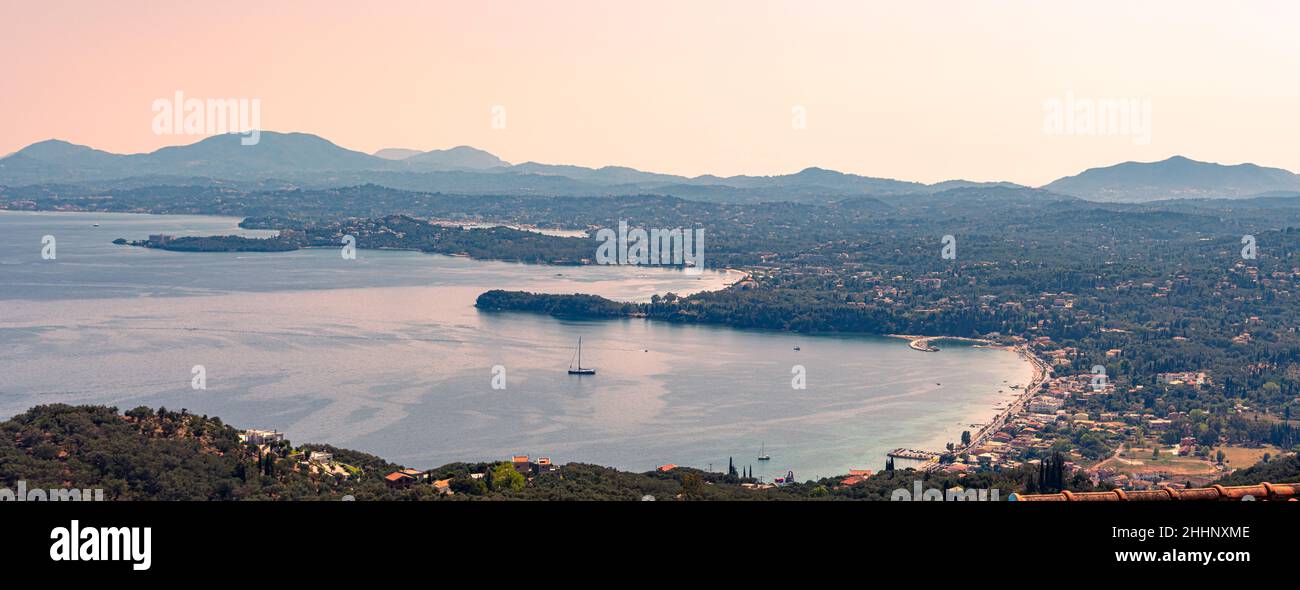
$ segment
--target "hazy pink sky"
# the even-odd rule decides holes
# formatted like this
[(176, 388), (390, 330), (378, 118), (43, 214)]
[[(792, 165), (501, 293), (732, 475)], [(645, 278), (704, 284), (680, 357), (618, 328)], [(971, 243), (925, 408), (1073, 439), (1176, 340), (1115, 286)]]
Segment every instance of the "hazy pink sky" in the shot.
[[(816, 166), (869, 175), (930, 182), (959, 177), (1038, 184), (1089, 167), (1129, 160), (1154, 161), (1175, 154), (1222, 163), (1252, 162), (1300, 171), (1300, 5), (1294, 2), (1052, 2), (687, 1), (299, 2), (0, 2), (0, 118), (0, 155), (51, 137), (126, 154), (199, 139), (153, 134), (151, 103), (180, 89), (190, 98), (261, 98), (263, 129), (315, 133), (350, 149), (480, 147), (509, 160), (601, 166), (613, 164), (680, 174), (779, 174)], [(1067, 97), (1150, 101), (1151, 141), (1137, 144), (1131, 134), (1092, 136), (1045, 133), (1044, 103)], [(507, 128), (491, 129), (492, 106), (505, 107)], [(806, 108), (807, 129), (792, 128), (792, 108)]]

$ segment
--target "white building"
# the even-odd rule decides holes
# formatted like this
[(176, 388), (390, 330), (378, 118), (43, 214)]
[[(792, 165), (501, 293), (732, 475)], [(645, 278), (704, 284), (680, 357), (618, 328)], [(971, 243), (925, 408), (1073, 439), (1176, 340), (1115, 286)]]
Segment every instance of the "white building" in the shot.
[(1049, 396), (1039, 396), (1030, 401), (1028, 408), (1030, 412), (1041, 414), (1053, 414), (1063, 406), (1065, 400)]
[(273, 430), (265, 430), (249, 429), (244, 431), (239, 435), (242, 442), (255, 445), (276, 443), (284, 440), (284, 434)]

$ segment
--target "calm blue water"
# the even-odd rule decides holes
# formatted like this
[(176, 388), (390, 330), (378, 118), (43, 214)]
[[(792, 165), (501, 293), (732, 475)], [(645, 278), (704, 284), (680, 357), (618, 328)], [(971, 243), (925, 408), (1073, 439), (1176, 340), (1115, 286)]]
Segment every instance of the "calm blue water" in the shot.
[[(177, 253), (111, 245), (113, 238), (140, 239), (150, 233), (259, 235), (236, 229), (236, 219), (192, 216), (0, 212), (0, 416), (8, 417), (41, 403), (104, 403), (122, 408), (163, 405), (219, 416), (232, 425), (284, 430), (294, 442), (329, 442), (418, 467), (527, 454), (645, 471), (667, 462), (723, 470), (729, 457), (769, 479), (793, 469), (799, 479), (882, 467), (886, 449), (901, 446), (937, 448), (995, 412), (993, 406), (1030, 378), (1030, 366), (1007, 351), (953, 347), (934, 355), (911, 351), (902, 340), (862, 337), (818, 337), (628, 320), (570, 321), (526, 314), (479, 313), (472, 305), (478, 293), (493, 288), (592, 293), (625, 300), (646, 300), (651, 294), (720, 288), (733, 278), (715, 272), (699, 277), (653, 268), (532, 266), (404, 252), (360, 250), (356, 260), (343, 260), (336, 249), (283, 253)], [(573, 377), (566, 372), (578, 336), (584, 341), (584, 364), (598, 368), (596, 377)], [(40, 259), (43, 235), (56, 236), (57, 260)], [(191, 369), (198, 364), (206, 369), (207, 390), (191, 389)], [(793, 366), (806, 367), (807, 390), (791, 389)], [(492, 389), (493, 366), (505, 369), (506, 389)], [(764, 465), (754, 460), (762, 444), (773, 459)]]

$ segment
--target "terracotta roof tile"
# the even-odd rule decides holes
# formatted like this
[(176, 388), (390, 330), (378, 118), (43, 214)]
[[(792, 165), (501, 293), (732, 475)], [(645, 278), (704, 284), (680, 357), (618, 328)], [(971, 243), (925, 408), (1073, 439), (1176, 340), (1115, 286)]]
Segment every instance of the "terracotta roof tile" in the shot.
[(1071, 492), (1067, 491), (1055, 494), (1012, 494), (1009, 500), (1014, 501), (1150, 501), (1242, 501), (1247, 495), (1259, 501), (1300, 501), (1300, 484), (1272, 484), (1265, 482), (1259, 484), (1243, 486), (1227, 486), (1217, 485), (1205, 488), (1195, 488), (1180, 490), (1168, 488), (1158, 490), (1128, 491), (1120, 489), (1104, 492)]

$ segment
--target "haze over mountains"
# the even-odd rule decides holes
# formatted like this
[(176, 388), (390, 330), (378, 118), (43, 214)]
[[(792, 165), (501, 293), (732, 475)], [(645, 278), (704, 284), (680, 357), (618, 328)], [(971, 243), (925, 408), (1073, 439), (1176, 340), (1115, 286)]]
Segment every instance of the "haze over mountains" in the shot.
[(1172, 198), (1238, 198), (1273, 193), (1300, 192), (1300, 176), (1284, 169), (1263, 167), (1252, 164), (1225, 165), (1195, 161), (1181, 156), (1175, 156), (1162, 161), (1150, 163), (1127, 162), (1107, 167), (1089, 169), (1077, 175), (1059, 179), (1042, 187), (1047, 190), (1099, 201), (1144, 201)]
[[(258, 145), (242, 146), (239, 134), (212, 136), (188, 145), (167, 147), (149, 153), (121, 155), (57, 140), (39, 141), (0, 160), (0, 186), (81, 183), (108, 186), (163, 184), (230, 184), (272, 188), (295, 187), (323, 188), (372, 183), (399, 189), (462, 194), (560, 195), (589, 196), (654, 193), (701, 200), (736, 202), (780, 201), (816, 202), (860, 196), (928, 194), (969, 187), (1019, 187), (1015, 184), (956, 180), (930, 184), (849, 174), (814, 167), (792, 174), (770, 176), (692, 177), (648, 172), (617, 166), (597, 168), (529, 162), (511, 164), (486, 151), (467, 146), (428, 151), (394, 148), (369, 154), (347, 149), (312, 134), (262, 131)], [(1227, 166), (1176, 157), (1151, 163), (1130, 162), (1087, 170), (1040, 187), (1047, 191), (1091, 200), (1137, 202), (1173, 198), (1237, 198), (1266, 194), (1300, 194), (1300, 176), (1282, 169), (1246, 164)]]

